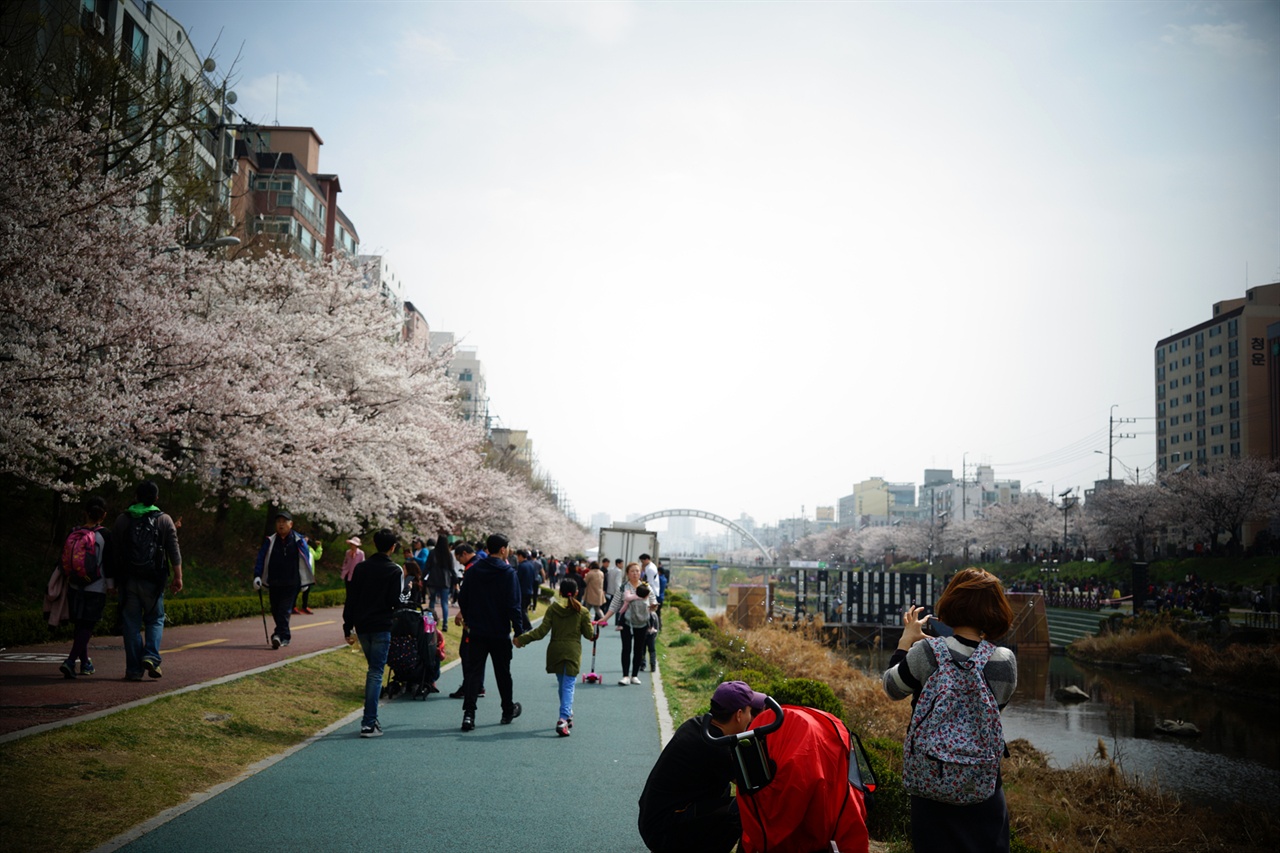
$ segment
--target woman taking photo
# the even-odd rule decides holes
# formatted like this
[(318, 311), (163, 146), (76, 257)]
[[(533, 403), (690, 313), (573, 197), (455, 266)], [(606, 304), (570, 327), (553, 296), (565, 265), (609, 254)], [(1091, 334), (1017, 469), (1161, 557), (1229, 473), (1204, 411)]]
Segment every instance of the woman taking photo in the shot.
[[(911, 794), (911, 831), (914, 850), (984, 852), (1009, 850), (1009, 819), (999, 773), (999, 758), (1004, 749), (999, 714), (1013, 694), (1017, 680), (1016, 658), (1011, 650), (993, 645), (1011, 626), (1012, 612), (999, 579), (981, 569), (967, 568), (956, 574), (936, 604), (936, 618), (922, 614), (923, 607), (910, 607), (903, 615), (904, 632), (882, 679), (887, 695), (894, 700), (911, 697), (914, 714), (904, 747), (904, 785), (911, 792), (914, 780), (907, 766), (914, 755), (933, 763), (931, 772), (943, 780), (953, 771), (961, 782), (953, 791), (933, 790), (934, 797)], [(985, 758), (968, 765), (948, 764), (945, 758), (937, 758), (925, 747), (947, 740), (964, 743)], [(987, 796), (982, 784), (968, 786), (968, 794), (953, 795), (973, 779), (963, 774), (985, 774), (995, 790)], [(933, 709), (947, 707), (950, 714), (929, 714)], [(964, 709), (958, 718), (954, 709)]]

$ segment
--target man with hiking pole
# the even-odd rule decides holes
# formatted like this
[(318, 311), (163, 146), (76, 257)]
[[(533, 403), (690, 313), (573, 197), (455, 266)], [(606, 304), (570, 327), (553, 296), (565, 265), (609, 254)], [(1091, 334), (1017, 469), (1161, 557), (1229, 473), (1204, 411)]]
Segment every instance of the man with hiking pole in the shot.
[(290, 513), (280, 509), (274, 516), (275, 533), (267, 537), (259, 551), (254, 570), (254, 588), (260, 592), (266, 586), (276, 629), (267, 640), (273, 650), (288, 645), (291, 639), (290, 616), (295, 606), (298, 594), (303, 586), (314, 583), (310, 549), (305, 538), (293, 530), (293, 521)]

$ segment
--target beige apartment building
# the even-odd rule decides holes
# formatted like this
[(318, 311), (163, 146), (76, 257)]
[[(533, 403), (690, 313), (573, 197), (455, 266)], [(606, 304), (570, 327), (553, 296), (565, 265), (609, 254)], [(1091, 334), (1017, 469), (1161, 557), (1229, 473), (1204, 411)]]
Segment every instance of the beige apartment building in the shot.
[(1183, 466), (1209, 466), (1216, 460), (1246, 456), (1272, 458), (1272, 410), (1278, 390), (1268, 365), (1267, 348), (1268, 326), (1280, 320), (1280, 282), (1249, 288), (1244, 297), (1214, 303), (1212, 319), (1160, 340), (1155, 347), (1155, 368), (1158, 471), (1164, 474), (1187, 468)]

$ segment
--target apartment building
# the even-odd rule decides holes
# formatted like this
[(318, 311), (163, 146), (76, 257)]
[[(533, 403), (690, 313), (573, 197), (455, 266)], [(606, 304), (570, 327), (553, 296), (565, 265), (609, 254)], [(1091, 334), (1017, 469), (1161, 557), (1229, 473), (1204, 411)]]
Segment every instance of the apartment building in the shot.
[(8, 0), (0, 6), (0, 38), (7, 52), (0, 60), (11, 83), (20, 77), (48, 93), (52, 99), (108, 96), (107, 143), (102, 158), (107, 168), (120, 169), (146, 162), (158, 162), (165, 177), (158, 178), (148, 191), (145, 210), (152, 219), (177, 214), (190, 219), (188, 235), (197, 241), (223, 236), (226, 227), (228, 190), (235, 165), (230, 155), (234, 142), (232, 135), (237, 118), (230, 105), (235, 99), (224, 83), (212, 78), (217, 63), (196, 53), (182, 24), (157, 4), (140, 0)]
[[(245, 244), (264, 245), (312, 260), (323, 260), (343, 255), (357, 261), (359, 255), (359, 236), (353, 224), (336, 202), (342, 187), (338, 175), (321, 173), (319, 163), (322, 140), (313, 127), (261, 127), (240, 126), (234, 145), (236, 165), (232, 181), (231, 208), (236, 226), (231, 232)], [(396, 298), (397, 303), (404, 298), (401, 292)]]
[(460, 412), (465, 420), (481, 422), (487, 432), (490, 426), (489, 419), (487, 388), (483, 366), (476, 347), (458, 345), (452, 332), (433, 332), (429, 333), (430, 348), (433, 353), (448, 352), (452, 354), (450, 374), (459, 387)]
[(1154, 357), (1156, 397), (1158, 471), (1163, 474), (1241, 456), (1273, 457), (1277, 454), (1276, 399), (1280, 394), (1280, 370), (1268, 363), (1269, 328), (1280, 320), (1280, 282), (1249, 288), (1243, 297), (1214, 303), (1212, 318), (1156, 342)]

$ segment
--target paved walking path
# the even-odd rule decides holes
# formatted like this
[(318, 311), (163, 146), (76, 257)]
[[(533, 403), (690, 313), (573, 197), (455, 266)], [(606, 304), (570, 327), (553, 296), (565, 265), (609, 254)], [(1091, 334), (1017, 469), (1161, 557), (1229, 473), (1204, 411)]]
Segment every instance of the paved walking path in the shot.
[[(510, 725), (499, 725), (500, 701), (490, 666), (474, 732), (461, 733), (462, 702), (446, 696), (461, 685), (461, 666), (449, 663), (438, 682), (441, 691), (424, 702), (398, 698), (380, 708), (384, 737), (360, 739), (358, 711), (298, 748), (251, 768), (242, 780), (201, 795), (99, 848), (103, 851), (349, 850), (576, 851), (599, 845), (621, 853), (645, 850), (636, 830), (638, 796), (662, 744), (655, 701), (655, 674), (642, 673), (642, 685), (621, 686), (620, 635), (610, 627), (601, 631), (596, 667), (603, 684), (577, 684), (574, 733), (566, 739), (554, 734), (558, 703), (555, 678), (545, 672), (546, 639), (513, 654), (514, 699), (523, 705), (523, 714)], [(163, 678), (126, 683), (119, 637), (94, 637), (90, 650), (98, 671), (93, 677), (65, 680), (56, 670), (70, 643), (0, 649), (0, 741), (107, 713), (178, 690), (189, 689), (331, 649), (341, 641), (341, 610), (331, 608), (293, 617), (294, 642), (287, 648), (272, 652), (263, 640), (261, 618), (165, 629)], [(590, 670), (590, 644), (584, 643), (583, 672)], [(363, 683), (352, 683), (353, 695), (362, 692)]]
[(70, 648), (70, 640), (33, 646), (0, 649), (0, 742), (84, 718), (106, 713), (164, 694), (332, 648), (342, 643), (342, 609), (334, 607), (316, 610), (312, 615), (296, 614), (291, 619), (292, 640), (290, 646), (275, 651), (268, 648), (261, 617), (198, 625), (166, 627), (161, 646), (163, 677), (135, 682), (124, 681), (124, 649), (120, 636), (94, 636), (90, 642), (90, 655), (97, 671), (93, 676), (67, 680), (57, 670)]
[[(566, 739), (554, 734), (558, 703), (555, 678), (544, 671), (546, 640), (513, 654), (514, 699), (523, 705), (523, 714), (510, 725), (500, 725), (500, 702), (490, 668), (486, 678), (487, 696), (479, 701), (475, 731), (461, 733), (462, 702), (446, 696), (461, 684), (461, 668), (454, 664), (438, 681), (441, 692), (423, 703), (399, 698), (380, 707), (383, 738), (360, 739), (358, 712), (309, 743), (194, 806), (182, 806), (144, 826), (99, 849), (128, 851), (335, 850), (581, 851), (597, 846), (621, 853), (646, 850), (636, 830), (638, 796), (661, 746), (652, 674), (644, 673), (639, 686), (620, 686), (620, 638), (608, 628), (600, 636), (596, 669), (606, 680), (600, 685), (577, 684), (574, 733)], [(590, 645), (584, 644), (584, 672), (590, 668)]]

